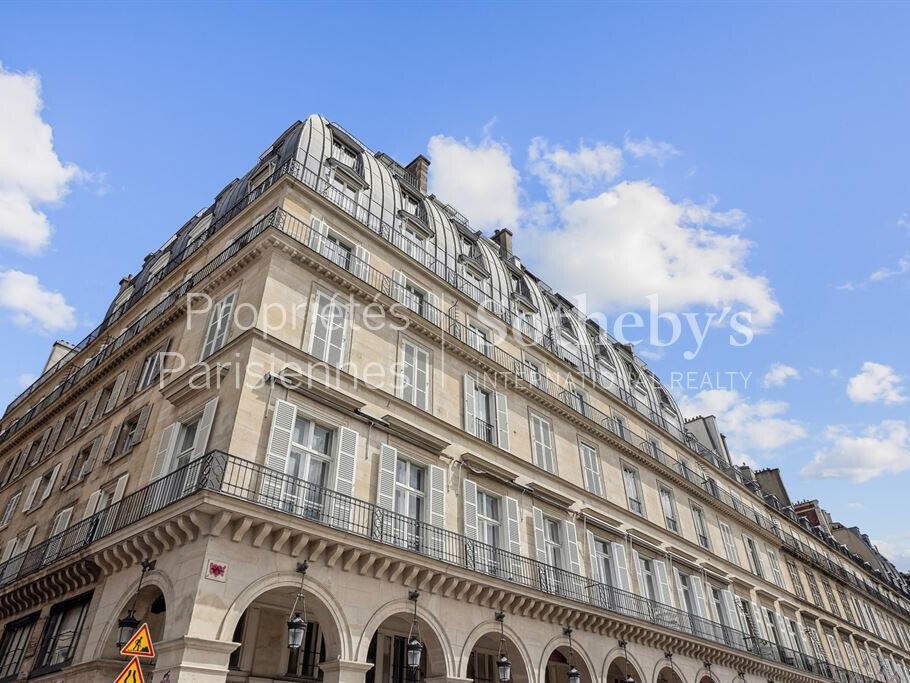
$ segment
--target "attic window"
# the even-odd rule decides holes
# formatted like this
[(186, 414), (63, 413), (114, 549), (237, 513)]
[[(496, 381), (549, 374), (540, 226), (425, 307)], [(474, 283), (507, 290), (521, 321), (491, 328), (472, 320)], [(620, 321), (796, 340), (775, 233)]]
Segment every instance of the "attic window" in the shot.
[(336, 141), (332, 145), (331, 157), (350, 168), (355, 168), (357, 161), (357, 153), (349, 147)]
[(170, 259), (170, 252), (163, 254), (156, 260), (152, 266), (149, 271), (149, 277), (152, 277), (162, 269), (163, 269)]
[(187, 238), (187, 244), (192, 243), (208, 229), (212, 222), (212, 216), (210, 213), (209, 215), (201, 219), (190, 231)]
[(262, 166), (262, 168), (249, 178), (249, 192), (256, 188), (268, 179), (274, 171), (275, 163), (274, 161), (270, 161)]

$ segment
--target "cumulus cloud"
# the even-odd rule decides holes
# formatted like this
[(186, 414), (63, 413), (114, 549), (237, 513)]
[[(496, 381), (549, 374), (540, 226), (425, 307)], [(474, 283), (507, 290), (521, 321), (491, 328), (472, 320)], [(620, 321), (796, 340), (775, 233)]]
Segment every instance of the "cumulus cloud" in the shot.
[(486, 137), (476, 146), (469, 141), (460, 142), (443, 134), (431, 137), (428, 146), (429, 155), (432, 161), (429, 180), (431, 191), (444, 201), (451, 204), (468, 217), (474, 227), (487, 229), (514, 226), (520, 217), (519, 198), (519, 172), (512, 166), (509, 148), (504, 144)]
[(16, 270), (0, 270), (0, 307), (10, 312), (13, 322), (19, 326), (37, 328), (49, 332), (73, 329), (76, 324), (75, 309), (67, 304), (62, 294), (44, 288), (36, 276)]
[(543, 183), (552, 201), (559, 205), (564, 204), (572, 194), (584, 191), (589, 191), (599, 183), (615, 179), (623, 168), (622, 150), (602, 142), (589, 147), (580, 142), (577, 151), (571, 152), (558, 145), (552, 145), (546, 140), (540, 137), (532, 139), (528, 152), (528, 161), (531, 172)]
[(749, 451), (771, 451), (806, 437), (806, 429), (798, 422), (786, 417), (789, 407), (786, 402), (766, 400), (751, 402), (734, 390), (722, 389), (710, 389), (691, 396), (683, 396), (679, 402), (680, 409), (685, 416), (706, 415), (715, 415), (720, 429), (728, 436), (728, 446), (741, 458), (749, 459), (745, 453)]
[(624, 137), (624, 143), (623, 148), (629, 155), (635, 158), (650, 158), (657, 162), (657, 164), (662, 166), (666, 160), (674, 156), (678, 156), (682, 153), (670, 143), (663, 141), (654, 141), (649, 136), (635, 141), (627, 131)]
[(905, 534), (879, 539), (873, 539), (872, 544), (887, 558), (893, 562), (898, 569), (905, 572), (910, 570), (910, 535)]
[(616, 182), (623, 169), (623, 150), (607, 143), (580, 143), (574, 151), (536, 137), (528, 149), (528, 170), (546, 189), (546, 199), (522, 206), (521, 180), (505, 144), (486, 138), (476, 145), (438, 134), (429, 140), (432, 191), (467, 215), (477, 227), (515, 226), (521, 253), (549, 283), (568, 295), (585, 295), (590, 312), (610, 313), (648, 308), (655, 294), (662, 310), (686, 311), (696, 307), (749, 313), (751, 330), (760, 332), (770, 327), (782, 310), (766, 277), (752, 272), (747, 264), (753, 244), (735, 231), (746, 226), (746, 215), (739, 209), (718, 210), (718, 198), (711, 196), (705, 201), (673, 200), (657, 187), (645, 181)]
[(861, 372), (848, 380), (846, 391), (849, 398), (855, 403), (873, 403), (896, 404), (907, 402), (907, 397), (903, 392), (902, 379), (891, 366), (868, 361), (863, 364)]
[(857, 433), (843, 426), (829, 426), (825, 433), (826, 447), (815, 452), (813, 458), (800, 472), (802, 477), (815, 479), (847, 479), (855, 483), (861, 483), (886, 474), (897, 474), (910, 469), (910, 431), (903, 420), (885, 420), (876, 425), (869, 425)]
[(625, 181), (594, 197), (572, 201), (559, 211), (561, 226), (554, 230), (534, 229), (524, 241), (539, 270), (555, 286), (565, 292), (586, 293), (593, 310), (606, 312), (647, 307), (648, 296), (658, 294), (661, 309), (680, 310), (701, 306), (717, 309), (740, 307), (751, 314), (753, 328), (760, 331), (770, 326), (781, 311), (767, 278), (750, 272), (746, 264), (752, 244), (738, 234), (729, 234), (711, 228), (715, 212), (707, 207), (695, 212), (692, 203), (676, 203), (655, 186), (643, 181)]
[(84, 178), (85, 174), (74, 164), (61, 162), (54, 149), (52, 129), (42, 118), (41, 79), (35, 74), (23, 74), (5, 70), (0, 63), (0, 137), (0, 239), (26, 252), (36, 252), (48, 244), (52, 229), (47, 217), (38, 207), (56, 204), (65, 197), (74, 181)]
[(770, 387), (783, 386), (788, 380), (798, 380), (800, 377), (798, 370), (790, 366), (780, 363), (774, 363), (765, 375), (763, 379), (763, 384), (766, 388)]

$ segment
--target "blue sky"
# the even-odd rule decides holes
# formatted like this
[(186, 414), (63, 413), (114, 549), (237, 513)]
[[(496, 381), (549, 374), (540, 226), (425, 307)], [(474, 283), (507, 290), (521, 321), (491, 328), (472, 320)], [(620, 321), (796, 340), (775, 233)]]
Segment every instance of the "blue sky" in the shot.
[[(24, 375), (39, 373), (53, 338), (77, 340), (98, 323), (122, 278), (233, 178), (245, 172), (259, 153), (292, 122), (315, 111), (341, 123), (372, 147), (406, 162), (420, 152), (432, 157), (433, 189), (486, 229), (508, 223), (529, 268), (571, 296), (585, 293), (591, 311), (647, 310), (646, 292), (653, 291), (674, 310), (704, 314), (727, 305), (754, 313), (761, 331), (748, 346), (731, 347), (726, 328), (712, 328), (695, 358), (685, 359), (690, 337), (666, 349), (641, 347), (665, 381), (674, 373), (711, 373), (710, 384), (676, 390), (686, 409), (717, 412), (737, 455), (763, 466), (781, 466), (793, 498), (819, 498), (838, 520), (863, 527), (905, 569), (910, 568), (910, 536), (904, 524), (910, 452), (906, 395), (910, 232), (910, 68), (910, 44), (906, 39), (910, 5), (880, 4), (475, 4), (139, 4), (6, 3), (0, 11), (1, 98), (23, 97), (40, 78), (41, 118), (53, 131), (53, 149), (45, 139), (40, 154), (0, 158), (0, 229), (0, 352), (0, 402), (19, 393)], [(6, 142), (42, 133), (28, 120), (6, 118)], [(31, 222), (27, 235), (9, 221), (14, 210)], [(747, 375), (733, 384), (715, 372)], [(726, 257), (732, 271), (716, 274)]]

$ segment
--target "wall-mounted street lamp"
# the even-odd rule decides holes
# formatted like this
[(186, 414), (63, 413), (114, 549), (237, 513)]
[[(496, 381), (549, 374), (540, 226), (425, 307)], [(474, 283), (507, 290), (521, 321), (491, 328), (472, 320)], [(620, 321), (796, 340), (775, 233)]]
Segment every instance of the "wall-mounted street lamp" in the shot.
[(417, 602), (420, 595), (418, 591), (410, 591), (407, 598), (414, 603), (413, 617), (409, 633), (406, 649), (407, 664), (411, 671), (416, 673), (420, 666), (423, 647), (419, 632), (419, 624), (417, 614)]
[(146, 573), (155, 568), (155, 561), (143, 560), (141, 566), (141, 572), (135, 595), (132, 604), (125, 617), (118, 621), (118, 648), (123, 648), (141, 624), (136, 617), (136, 608), (138, 599)]
[(505, 614), (502, 610), (495, 614), (495, 618), (500, 624), (500, 634), (499, 649), (497, 661), (497, 670), (499, 683), (508, 683), (511, 679), (511, 663), (504, 651), (504, 624)]
[(629, 671), (629, 666), (627, 650), (627, 641), (623, 640), (619, 640), (618, 643), (623, 652), (623, 665), (625, 677), (624, 678), (624, 683), (636, 683)]
[[(288, 632), (288, 648), (293, 651), (297, 651), (301, 646), (308, 627), (304, 589), (304, 583), (308, 566), (308, 562), (302, 562), (297, 565), (296, 571), (301, 575), (301, 581), (298, 593), (290, 612), (287, 624)], [(298, 604), (302, 605), (300, 611), (297, 611)]]
[(569, 627), (565, 627), (563, 633), (568, 638), (569, 644), (569, 669), (567, 673), (567, 683), (580, 683), (580, 673), (574, 664), (574, 652), (572, 644), (572, 636), (573, 630)]

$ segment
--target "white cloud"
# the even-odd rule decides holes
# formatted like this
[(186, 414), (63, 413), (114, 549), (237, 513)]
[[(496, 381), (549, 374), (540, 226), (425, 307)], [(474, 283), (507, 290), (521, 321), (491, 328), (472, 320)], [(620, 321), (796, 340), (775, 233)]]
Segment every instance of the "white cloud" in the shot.
[(559, 209), (561, 228), (554, 230), (532, 229), (522, 239), (540, 273), (553, 285), (564, 292), (586, 293), (592, 309), (604, 312), (646, 308), (649, 296), (657, 293), (661, 309), (677, 311), (699, 306), (720, 309), (737, 306), (751, 313), (753, 329), (760, 330), (770, 327), (781, 311), (767, 278), (749, 272), (746, 262), (753, 244), (739, 235), (720, 232), (710, 228), (715, 217), (722, 215), (725, 223), (730, 217), (717, 213), (707, 206), (696, 212), (692, 203), (676, 203), (655, 186), (643, 181), (623, 182), (592, 198), (576, 200)]
[(885, 420), (876, 425), (867, 426), (859, 433), (854, 433), (844, 426), (829, 426), (825, 434), (828, 446), (815, 452), (814, 457), (800, 472), (802, 477), (818, 479), (844, 478), (858, 484), (886, 474), (897, 474), (910, 469), (910, 431), (903, 420)]
[(800, 379), (800, 375), (798, 370), (790, 366), (780, 363), (774, 363), (765, 375), (763, 379), (763, 385), (766, 387), (783, 386), (787, 381)]
[(861, 372), (848, 380), (846, 391), (849, 398), (855, 403), (873, 403), (898, 404), (907, 401), (907, 396), (902, 393), (902, 378), (896, 374), (891, 366), (867, 361), (863, 364)]
[(789, 407), (786, 402), (762, 400), (752, 403), (733, 390), (723, 389), (712, 389), (699, 392), (693, 396), (683, 396), (679, 402), (680, 409), (685, 416), (706, 415), (716, 416), (720, 430), (727, 435), (729, 448), (735, 453), (737, 458), (749, 458), (745, 454), (749, 450), (771, 451), (805, 437), (807, 432), (800, 423), (785, 416)]
[(483, 228), (513, 227), (519, 219), (519, 173), (511, 164), (510, 151), (505, 144), (486, 138), (476, 145), (468, 141), (460, 142), (448, 136), (438, 135), (429, 139), (428, 150), (432, 162), (429, 179), (431, 191), (444, 201), (451, 204), (468, 217), (474, 227)]
[(878, 549), (880, 553), (893, 562), (900, 571), (906, 571), (910, 570), (910, 535), (901, 535), (897, 536), (892, 536), (886, 539), (874, 539), (870, 542)]
[(42, 107), (40, 79), (36, 74), (25, 74), (8, 71), (0, 64), (0, 138), (0, 240), (6, 241), (27, 252), (35, 252), (46, 246), (50, 239), (51, 227), (46, 215), (37, 207), (59, 202), (68, 192), (73, 181), (86, 176), (75, 164), (62, 164), (53, 148), (52, 129), (41, 117)]
[(76, 326), (75, 309), (67, 304), (62, 294), (44, 289), (36, 276), (15, 270), (0, 271), (0, 308), (4, 308), (11, 312), (13, 322), (23, 327), (38, 327), (47, 332), (72, 329)]
[(558, 145), (552, 147), (548, 141), (540, 137), (532, 139), (528, 152), (528, 161), (531, 172), (544, 184), (552, 201), (558, 205), (563, 205), (573, 194), (584, 191), (589, 191), (598, 184), (615, 179), (623, 169), (622, 150), (604, 143), (598, 143), (591, 147), (580, 142), (577, 151), (571, 152)]
[(664, 141), (657, 141), (653, 140), (649, 137), (637, 140), (633, 139), (627, 131), (624, 137), (624, 150), (634, 158), (650, 158), (655, 160), (658, 165), (663, 165), (664, 162), (671, 157), (680, 155), (682, 153), (671, 144)]
[(17, 378), (17, 383), (20, 388), (26, 388), (32, 384), (37, 378), (36, 376), (30, 373), (20, 373)]
[(886, 279), (907, 273), (910, 268), (910, 256), (905, 255), (898, 260), (897, 266), (893, 268), (885, 267), (880, 268), (872, 273), (868, 278), (870, 282), (879, 282)]
[(864, 504), (860, 502), (850, 502), (846, 505), (852, 509), (864, 509)]

